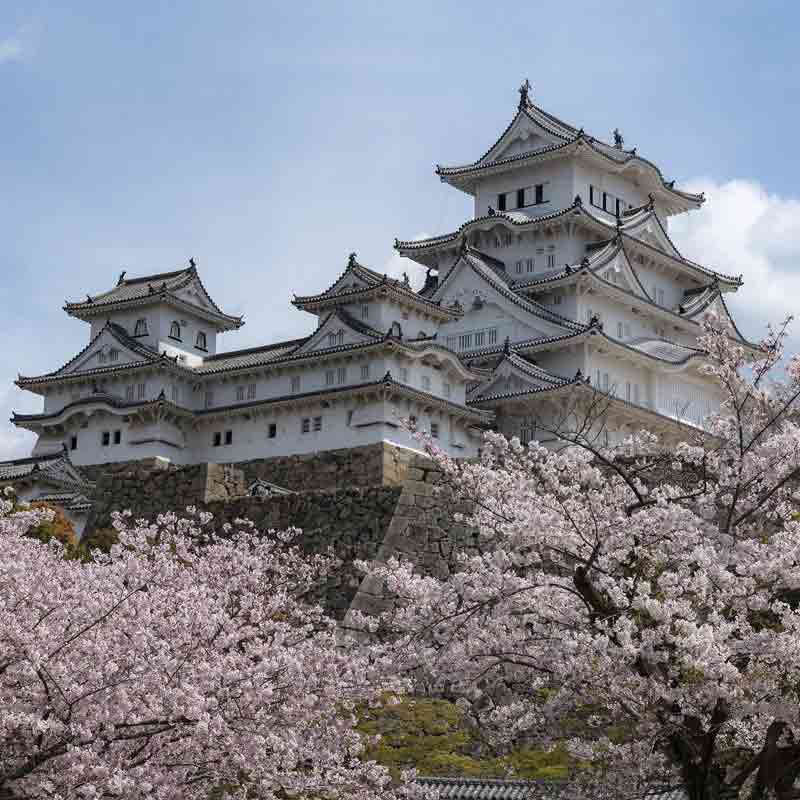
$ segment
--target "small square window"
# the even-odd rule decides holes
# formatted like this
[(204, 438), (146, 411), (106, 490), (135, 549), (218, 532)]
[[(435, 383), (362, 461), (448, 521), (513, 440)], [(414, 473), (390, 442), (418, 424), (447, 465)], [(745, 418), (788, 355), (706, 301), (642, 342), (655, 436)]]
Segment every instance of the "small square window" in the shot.
[(268, 433), (267, 431), (268, 438), (272, 439), (276, 438), (277, 432), (277, 425), (274, 423), (270, 423), (268, 426)]
[(232, 444), (233, 437), (233, 433), (232, 430), (229, 430), (225, 431), (225, 445), (229, 445)]
[(106, 431), (102, 433), (102, 446), (108, 446), (110, 443), (110, 432)]
[(215, 432), (213, 435), (213, 446), (216, 447), (220, 446), (222, 441), (221, 434), (220, 432)]
[(113, 434), (113, 444), (118, 445), (121, 443), (121, 431), (119, 430), (115, 430)]
[(310, 432), (310, 418), (302, 418), (301, 428), (303, 434)]
[(70, 441), (70, 450), (77, 450), (78, 440), (77, 436), (71, 436)]
[(313, 431), (317, 432), (322, 430), (322, 416), (318, 416), (313, 418)]
[(137, 398), (140, 400), (144, 400), (146, 393), (146, 383), (139, 383), (137, 386)]

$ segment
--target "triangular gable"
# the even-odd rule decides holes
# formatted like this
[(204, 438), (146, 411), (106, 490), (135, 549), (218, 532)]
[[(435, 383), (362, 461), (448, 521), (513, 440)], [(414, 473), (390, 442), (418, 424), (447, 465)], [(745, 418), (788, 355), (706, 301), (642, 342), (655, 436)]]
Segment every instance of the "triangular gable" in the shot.
[(496, 366), (490, 379), (479, 387), (470, 396), (470, 402), (497, 395), (521, 393), (556, 387), (569, 382), (565, 379), (551, 374), (539, 367), (530, 363), (518, 356), (511, 354), (505, 356)]
[(85, 349), (51, 375), (58, 376), (77, 374), (101, 368), (117, 367), (154, 360), (158, 357), (156, 353), (147, 351), (144, 347), (133, 344), (117, 334), (112, 325), (106, 325), (95, 337)]
[(210, 298), (199, 279), (196, 276), (185, 285), (173, 291), (172, 294), (179, 299), (189, 305), (198, 307), (207, 312), (215, 313), (219, 313), (219, 309)]
[(528, 300), (517, 294), (504, 284), (501, 278), (476, 255), (462, 253), (440, 283), (431, 300), (449, 308), (457, 301), (465, 313), (463, 320), (467, 319), (471, 306), (465, 302), (474, 303), (474, 298), (479, 297), (482, 303), (496, 306), (531, 331), (516, 338), (542, 338), (562, 334), (567, 330), (575, 330), (583, 327), (558, 315), (534, 301)]
[(682, 259), (683, 257), (667, 234), (655, 211), (651, 211), (648, 215), (630, 225), (626, 225), (623, 229), (625, 233), (643, 241), (669, 255)]
[(315, 333), (310, 336), (307, 341), (293, 353), (297, 355), (339, 347), (345, 347), (378, 341), (384, 337), (381, 333), (361, 324), (345, 313), (337, 309), (325, 318)]
[(476, 164), (482, 164), (535, 151), (550, 146), (563, 143), (563, 139), (557, 136), (523, 111), (519, 111), (513, 121), (489, 150)]
[(615, 248), (610, 254), (602, 250), (596, 254), (597, 263), (590, 263), (590, 267), (595, 274), (607, 282), (620, 288), (645, 300), (652, 301), (651, 297), (642, 284), (623, 247), (617, 244)]

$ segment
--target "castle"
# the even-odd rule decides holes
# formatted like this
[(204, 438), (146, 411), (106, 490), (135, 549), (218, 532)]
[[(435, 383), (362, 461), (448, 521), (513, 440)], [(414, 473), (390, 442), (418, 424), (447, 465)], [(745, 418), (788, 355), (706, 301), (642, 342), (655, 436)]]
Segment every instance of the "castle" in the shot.
[(313, 332), (306, 337), (239, 351), (220, 351), (217, 337), (241, 327), (243, 319), (225, 313), (208, 294), (193, 259), (185, 269), (132, 278), (123, 273), (112, 288), (65, 304), (64, 311), (90, 325), (88, 346), (59, 368), (44, 375), (18, 377), (17, 386), (43, 396), (42, 413), (13, 415), (13, 424), (36, 433), (35, 458), (66, 452), (77, 466), (159, 457), (175, 464), (236, 462), (381, 443), (417, 450), (418, 444), (401, 421), (411, 419), (453, 457), (475, 456), (483, 430), (493, 427), (524, 442), (541, 437), (568, 404), (599, 391), (607, 398), (607, 428), (617, 436), (642, 426), (665, 434), (685, 425), (698, 427), (720, 402), (713, 386), (699, 371), (704, 358), (696, 343), (704, 315), (713, 311), (742, 346), (749, 347), (730, 315), (723, 296), (741, 286), (741, 278), (722, 274), (683, 257), (668, 235), (669, 217), (699, 208), (705, 198), (678, 189), (654, 164), (626, 147), (618, 130), (607, 144), (536, 106), (527, 80), (520, 88), (516, 114), (494, 144), (472, 164), (436, 168), (440, 180), (474, 197), (474, 216), (455, 231), (420, 241), (395, 241), (396, 252), (427, 267), (425, 285), (417, 288), (362, 265), (354, 253), (327, 290), (293, 299), (295, 307), (316, 317)]

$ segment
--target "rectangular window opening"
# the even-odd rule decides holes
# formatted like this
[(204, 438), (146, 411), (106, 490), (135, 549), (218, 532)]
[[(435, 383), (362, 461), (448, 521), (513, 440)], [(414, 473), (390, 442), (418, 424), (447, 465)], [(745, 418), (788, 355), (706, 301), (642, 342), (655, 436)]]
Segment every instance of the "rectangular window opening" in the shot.
[(225, 431), (225, 445), (229, 445), (232, 444), (233, 438), (233, 434), (232, 430), (229, 430)]
[(270, 439), (276, 438), (277, 432), (277, 425), (274, 423), (270, 423), (268, 426), (268, 432), (267, 434)]

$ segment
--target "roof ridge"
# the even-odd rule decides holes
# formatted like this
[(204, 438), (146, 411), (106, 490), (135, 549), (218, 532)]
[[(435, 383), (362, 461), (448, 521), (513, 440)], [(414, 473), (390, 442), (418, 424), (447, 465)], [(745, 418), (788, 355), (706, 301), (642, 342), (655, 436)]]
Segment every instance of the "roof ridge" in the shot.
[(221, 352), (207, 357), (203, 359), (204, 364), (216, 360), (254, 353), (261, 352), (267, 352), (270, 350), (294, 344), (302, 344), (308, 340), (310, 336), (295, 339), (272, 343), (272, 344), (251, 347), (238, 350)]
[(150, 281), (175, 277), (184, 273), (190, 272), (194, 269), (192, 266), (176, 270), (148, 275), (132, 278), (124, 278), (119, 285), (128, 285)]

